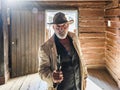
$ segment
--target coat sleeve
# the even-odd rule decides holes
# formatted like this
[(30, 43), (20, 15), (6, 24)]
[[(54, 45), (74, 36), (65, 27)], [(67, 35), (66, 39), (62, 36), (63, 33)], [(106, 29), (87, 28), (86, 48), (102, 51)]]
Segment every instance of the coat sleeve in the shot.
[(88, 73), (85, 60), (84, 60), (82, 52), (81, 45), (80, 46), (80, 51), (82, 62), (84, 69), (83, 67), (84, 79), (83, 83), (84, 82), (83, 88), (85, 89), (86, 87), (87, 81)]
[(86, 87), (88, 74), (86, 63), (84, 58), (83, 55), (81, 47), (81, 44), (77, 36), (76, 38), (78, 39), (75, 39), (79, 41), (77, 41), (78, 43), (78, 45), (79, 49), (82, 62), (83, 68), (83, 76), (84, 74), (83, 81), (84, 85), (83, 86), (84, 90)]
[(83, 56), (81, 44), (78, 37), (76, 35), (77, 40), (76, 38), (78, 46), (80, 53), (81, 58), (83, 67), (85, 68), (83, 68), (84, 70), (84, 78), (85, 80), (88, 76), (87, 68), (85, 60)]
[(53, 84), (52, 73), (51, 69), (49, 56), (47, 55), (42, 47), (40, 47), (39, 50), (38, 54), (39, 62), (39, 67), (38, 71), (40, 76), (42, 80), (46, 81), (48, 83), (48, 87), (53, 87)]

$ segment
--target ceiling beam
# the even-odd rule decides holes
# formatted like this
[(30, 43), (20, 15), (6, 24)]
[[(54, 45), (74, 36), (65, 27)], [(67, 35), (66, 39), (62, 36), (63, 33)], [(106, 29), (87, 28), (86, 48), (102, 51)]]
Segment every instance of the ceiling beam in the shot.
[(113, 1), (111, 0), (20, 0), (23, 1), (57, 1), (55, 2), (60, 1), (75, 1), (73, 2), (78, 1)]

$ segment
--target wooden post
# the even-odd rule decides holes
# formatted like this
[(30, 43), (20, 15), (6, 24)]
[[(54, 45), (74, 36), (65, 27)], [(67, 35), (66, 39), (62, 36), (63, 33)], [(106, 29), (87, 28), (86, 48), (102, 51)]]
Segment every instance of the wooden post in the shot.
[(8, 79), (9, 77), (8, 62), (8, 35), (7, 20), (7, 4), (6, 0), (0, 0), (0, 84), (4, 84)]

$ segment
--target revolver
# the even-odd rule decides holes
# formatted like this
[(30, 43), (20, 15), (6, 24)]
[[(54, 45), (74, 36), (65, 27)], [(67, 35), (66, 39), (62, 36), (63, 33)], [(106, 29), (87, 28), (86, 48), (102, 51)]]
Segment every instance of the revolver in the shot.
[[(60, 55), (58, 55), (57, 58), (57, 71), (60, 71), (61, 70), (61, 66)], [(58, 87), (59, 83), (54, 83), (53, 86), (54, 88)]]

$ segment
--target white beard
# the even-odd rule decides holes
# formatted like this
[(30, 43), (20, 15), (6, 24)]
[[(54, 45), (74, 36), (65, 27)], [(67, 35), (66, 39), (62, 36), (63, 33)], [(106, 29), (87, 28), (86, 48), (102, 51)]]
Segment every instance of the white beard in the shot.
[(68, 31), (67, 31), (64, 36), (60, 36), (57, 32), (56, 35), (59, 39), (65, 39), (67, 37)]

